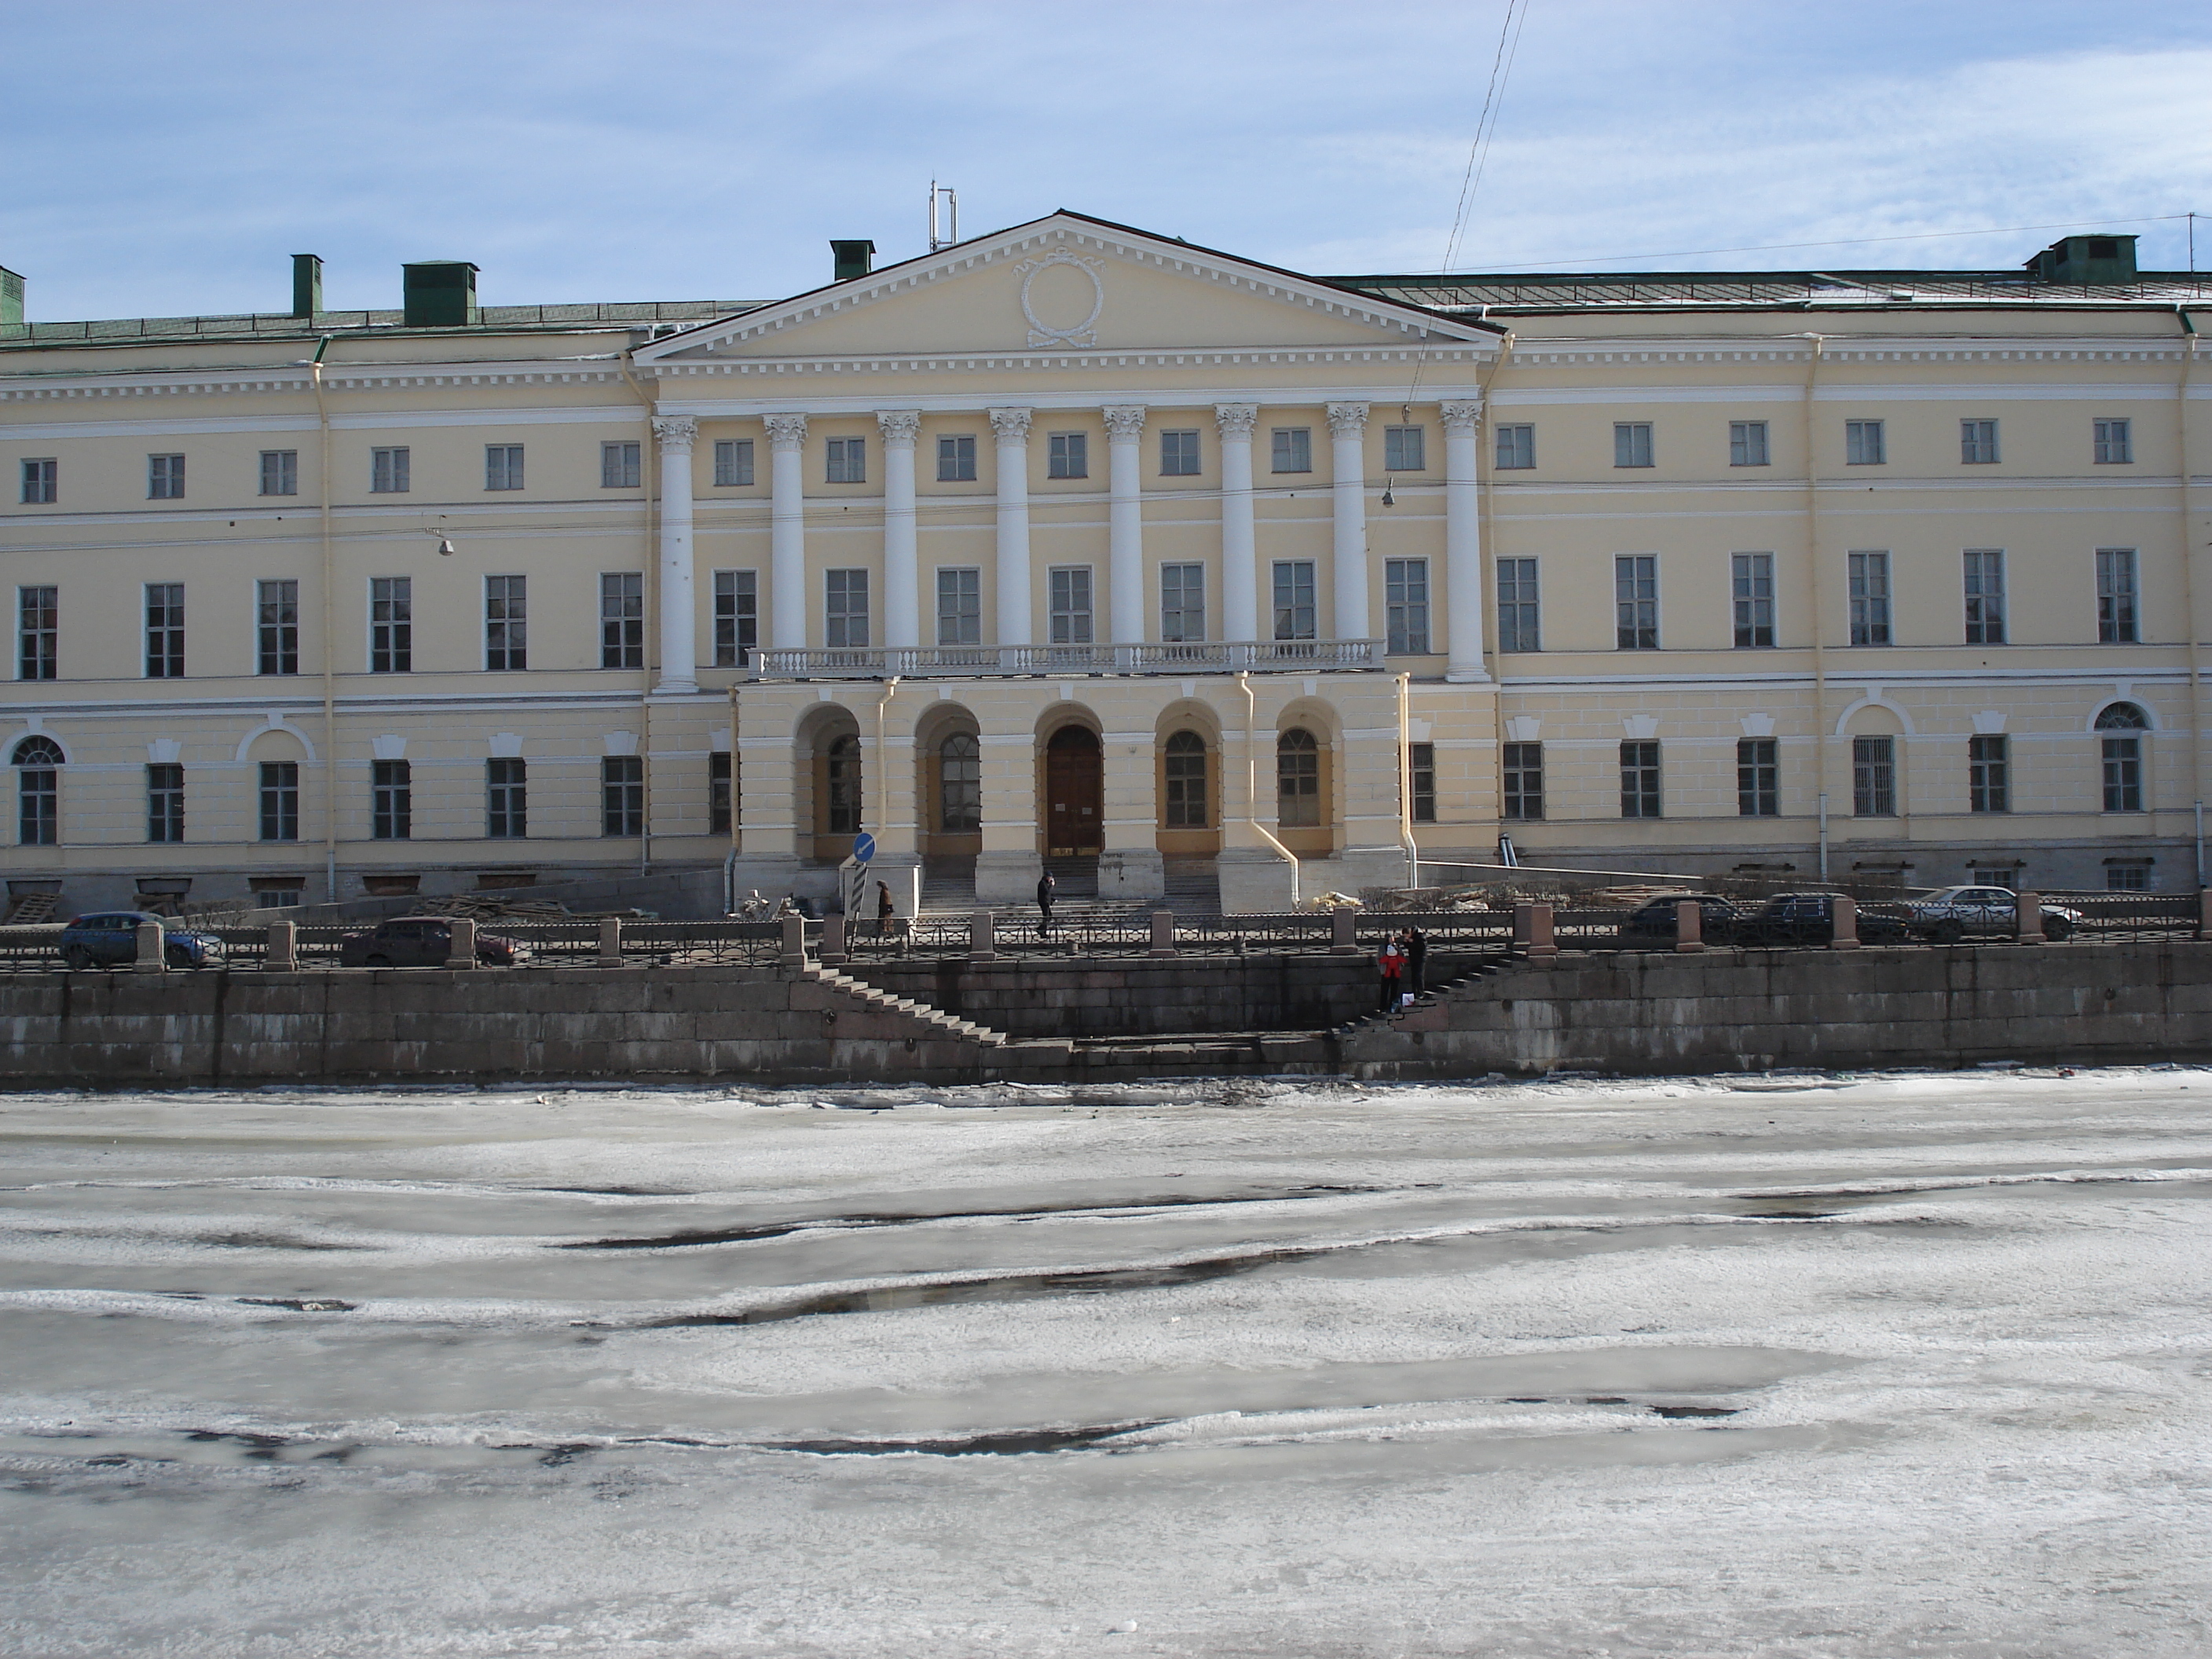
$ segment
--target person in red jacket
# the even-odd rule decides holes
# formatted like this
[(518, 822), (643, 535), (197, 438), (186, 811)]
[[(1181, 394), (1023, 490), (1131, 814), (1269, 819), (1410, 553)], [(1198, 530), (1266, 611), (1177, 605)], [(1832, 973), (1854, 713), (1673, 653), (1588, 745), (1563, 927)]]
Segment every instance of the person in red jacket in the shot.
[(1397, 1007), (1407, 961), (1407, 955), (1401, 936), (1394, 935), (1385, 942), (1377, 959), (1381, 981), (1381, 1009), (1387, 1012)]

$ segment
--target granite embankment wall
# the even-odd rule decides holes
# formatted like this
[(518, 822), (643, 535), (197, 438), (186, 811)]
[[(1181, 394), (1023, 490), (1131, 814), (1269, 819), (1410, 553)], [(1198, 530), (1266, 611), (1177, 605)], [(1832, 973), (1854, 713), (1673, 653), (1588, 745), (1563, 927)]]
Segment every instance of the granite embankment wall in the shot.
[(2127, 944), (1990, 945), (1927, 948), (1572, 955), (1527, 963), (1345, 1037), (1338, 1054), (1345, 1075), (1376, 1079), (1540, 1073), (1558, 1071), (1665, 1074), (1799, 1067), (1848, 1068), (1969, 1065), (2002, 1059), (2033, 1063), (2114, 1063), (2212, 1058), (2212, 942), (2172, 939)]

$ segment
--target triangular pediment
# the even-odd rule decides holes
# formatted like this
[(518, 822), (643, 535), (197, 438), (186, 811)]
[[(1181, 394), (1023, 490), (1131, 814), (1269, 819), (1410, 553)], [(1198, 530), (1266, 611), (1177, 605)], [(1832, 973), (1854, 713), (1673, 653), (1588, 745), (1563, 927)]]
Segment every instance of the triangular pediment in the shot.
[(1315, 278), (1064, 211), (672, 336), (638, 350), (639, 364), (807, 357), (868, 358), (1048, 352), (1348, 349), (1407, 346), (1424, 340), (1493, 343), (1502, 330), (1342, 289)]

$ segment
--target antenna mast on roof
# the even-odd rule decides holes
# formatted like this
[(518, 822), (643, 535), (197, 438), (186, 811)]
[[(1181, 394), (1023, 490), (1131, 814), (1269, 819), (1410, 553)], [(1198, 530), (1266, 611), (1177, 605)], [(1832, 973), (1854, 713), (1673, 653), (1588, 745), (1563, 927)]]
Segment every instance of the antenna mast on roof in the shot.
[[(959, 242), (957, 195), (954, 187), (940, 185), (933, 179), (930, 187), (927, 218), (929, 251), (933, 252)], [(940, 204), (945, 210), (942, 223), (944, 234), (940, 236)]]

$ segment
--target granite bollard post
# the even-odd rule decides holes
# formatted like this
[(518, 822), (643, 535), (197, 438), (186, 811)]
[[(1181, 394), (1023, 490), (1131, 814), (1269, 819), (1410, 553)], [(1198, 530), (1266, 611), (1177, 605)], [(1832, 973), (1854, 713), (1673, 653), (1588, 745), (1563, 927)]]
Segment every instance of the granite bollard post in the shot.
[(1340, 906), (1332, 910), (1332, 939), (1331, 950), (1333, 954), (1358, 954), (1358, 949), (1356, 936), (1357, 911), (1346, 906)]
[(451, 970), (473, 969), (477, 967), (476, 939), (476, 922), (472, 918), (460, 917), (452, 919), (449, 924), (449, 955), (443, 966)]
[(807, 961), (804, 917), (795, 915), (782, 917), (781, 964), (786, 967), (804, 967)]
[(297, 924), (288, 921), (279, 921), (269, 924), (263, 965), (264, 971), (287, 973), (297, 971)]
[(137, 923), (136, 930), (136, 955), (132, 972), (141, 974), (160, 974), (167, 971), (163, 930), (158, 923), (149, 921)]
[(1549, 959), (1559, 955), (1554, 936), (1555, 917), (1554, 907), (1548, 903), (1533, 903), (1528, 906), (1528, 939), (1526, 954), (1532, 959)]
[(1174, 912), (1167, 910), (1154, 910), (1151, 916), (1151, 941), (1149, 954), (1157, 957), (1172, 956), (1176, 953)]
[(619, 917), (605, 917), (600, 921), (597, 965), (600, 967), (619, 967), (622, 963), (622, 924)]
[(1702, 908), (1696, 900), (1677, 901), (1675, 907), (1677, 939), (1674, 947), (1675, 951), (1684, 953), (1701, 952), (1705, 948), (1702, 934)]
[(2034, 891), (2021, 891), (2015, 896), (2015, 942), (2023, 945), (2042, 945), (2045, 943), (2040, 894)]
[(824, 916), (821, 940), (821, 960), (825, 964), (842, 963), (848, 957), (848, 921), (843, 910), (832, 909)]
[(1857, 934), (1856, 900), (1848, 895), (1836, 895), (1832, 901), (1832, 934), (1830, 948), (1838, 950), (1856, 949), (1861, 945)]
[(971, 912), (969, 961), (982, 962), (994, 960), (995, 957), (994, 940), (995, 914), (988, 910)]

